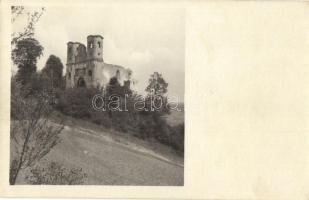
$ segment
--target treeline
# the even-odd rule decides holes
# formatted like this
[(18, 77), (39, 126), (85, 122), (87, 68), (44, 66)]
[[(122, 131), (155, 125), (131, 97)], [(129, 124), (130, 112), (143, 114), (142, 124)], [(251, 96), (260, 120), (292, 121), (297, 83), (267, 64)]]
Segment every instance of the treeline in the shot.
[[(163, 96), (156, 101), (151, 95), (144, 97), (126, 88), (113, 80), (111, 80), (105, 91), (98, 88), (71, 88), (63, 91), (56, 106), (56, 109), (67, 115), (77, 118), (87, 120), (105, 127), (113, 129), (130, 134), (145, 140), (153, 138), (164, 144), (168, 145), (172, 147), (182, 154), (184, 150), (184, 123), (176, 126), (169, 125), (165, 117), (171, 113), (168, 105), (167, 98)], [(120, 109), (103, 108), (103, 102), (106, 105), (111, 105), (112, 108), (118, 108)], [(93, 97), (98, 94), (105, 94), (100, 98), (94, 99)], [(92, 103), (96, 103), (102, 110), (95, 109)], [(100, 102), (92, 102), (95, 100)]]

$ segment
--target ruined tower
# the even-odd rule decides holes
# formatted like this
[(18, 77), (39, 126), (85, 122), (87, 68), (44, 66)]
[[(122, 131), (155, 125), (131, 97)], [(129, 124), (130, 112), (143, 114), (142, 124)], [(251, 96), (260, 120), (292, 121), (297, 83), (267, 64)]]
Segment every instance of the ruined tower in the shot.
[(103, 37), (99, 35), (89, 35), (87, 38), (87, 48), (84, 44), (77, 42), (68, 42), (67, 45), (66, 84), (66, 88), (79, 87), (102, 87), (106, 86), (111, 78), (116, 77), (121, 85), (130, 80), (131, 72), (130, 70), (118, 65), (114, 65), (105, 63), (103, 59)]
[(67, 45), (68, 46), (67, 51), (67, 64), (72, 63), (80, 62), (86, 59), (87, 54), (86, 53), (86, 49), (85, 45), (82, 44), (78, 42), (68, 42)]
[(87, 58), (88, 60), (92, 60), (103, 61), (103, 37), (99, 35), (89, 35), (87, 38)]

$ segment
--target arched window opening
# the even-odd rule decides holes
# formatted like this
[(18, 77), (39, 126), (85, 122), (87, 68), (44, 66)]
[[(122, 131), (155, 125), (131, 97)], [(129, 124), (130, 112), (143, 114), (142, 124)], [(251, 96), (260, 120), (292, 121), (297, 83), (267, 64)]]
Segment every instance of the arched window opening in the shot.
[(116, 77), (112, 77), (109, 82), (109, 85), (115, 86), (116, 85), (120, 85), (117, 78)]
[(98, 43), (98, 47), (101, 48), (101, 42), (99, 41)]
[(92, 76), (92, 71), (90, 70), (89, 69), (88, 74), (91, 78)]
[(86, 84), (83, 78), (79, 78), (77, 84), (78, 87), (86, 87)]
[(116, 72), (116, 77), (119, 81), (120, 77), (120, 71), (118, 69)]

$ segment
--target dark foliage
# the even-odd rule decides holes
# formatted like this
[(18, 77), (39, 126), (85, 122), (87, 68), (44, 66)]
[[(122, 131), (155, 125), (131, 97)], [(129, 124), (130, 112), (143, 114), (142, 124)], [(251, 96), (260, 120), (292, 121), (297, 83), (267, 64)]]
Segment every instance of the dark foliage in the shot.
[(50, 85), (51, 88), (59, 88), (64, 89), (63, 76), (63, 65), (60, 59), (60, 58), (57, 57), (53, 55), (50, 55), (46, 63), (44, 68), (42, 69), (41, 74), (43, 80)]
[(166, 83), (164, 79), (160, 73), (156, 72), (154, 72), (151, 76), (149, 80), (149, 84), (146, 89), (146, 90), (149, 94), (158, 95), (163, 95), (168, 92), (167, 91), (168, 83)]
[(64, 91), (62, 93), (59, 98), (59, 102), (56, 106), (56, 108), (65, 114), (73, 117), (85, 119), (90, 119), (92, 111), (93, 111), (92, 104), (92, 99), (95, 95), (101, 93), (100, 89), (95, 88), (91, 88), (79, 87), (77, 88), (71, 88)]
[(171, 133), (172, 131), (171, 140), (171, 146), (177, 150), (182, 153), (184, 153), (184, 123), (181, 124), (174, 127), (171, 127)]
[[(59, 110), (63, 113), (70, 116), (84, 119), (103, 126), (106, 128), (110, 128), (133, 135), (142, 139), (147, 140), (151, 138), (154, 138), (160, 142), (173, 147), (174, 148), (179, 151), (183, 151), (183, 141), (184, 129), (177, 127), (171, 127), (167, 122), (164, 116), (169, 114), (169, 109), (165, 108), (155, 109), (151, 112), (151, 98), (149, 95), (145, 101), (145, 106), (148, 107), (148, 111), (142, 110), (136, 110), (134, 104), (143, 97), (123, 86), (120, 85), (117, 80), (112, 78), (105, 91), (94, 88), (74, 88), (64, 91), (60, 98), (57, 108)], [(103, 102), (99, 102), (99, 104), (104, 102), (106, 111), (100, 110), (101, 111), (95, 110), (92, 106), (93, 97), (97, 94), (102, 94), (104, 97)], [(167, 99), (163, 96), (163, 104), (167, 104)], [(117, 109), (111, 111), (108, 107), (108, 105)], [(118, 101), (113, 102), (114, 98)]]
[(15, 47), (12, 51), (12, 60), (15, 65), (17, 65), (18, 69), (16, 77), (19, 82), (23, 85), (24, 85), (28, 84), (36, 72), (36, 66), (38, 58), (42, 55), (43, 51), (43, 48), (37, 40), (33, 38), (27, 38), (20, 40), (16, 43)]
[(30, 175), (26, 176), (26, 180), (29, 184), (36, 185), (79, 185), (83, 184), (85, 179), (87, 176), (84, 172), (83, 174), (82, 168), (78, 169), (74, 168), (70, 169), (68, 169), (64, 167), (59, 163), (55, 162), (50, 162), (47, 166), (43, 167), (36, 167), (30, 171)]

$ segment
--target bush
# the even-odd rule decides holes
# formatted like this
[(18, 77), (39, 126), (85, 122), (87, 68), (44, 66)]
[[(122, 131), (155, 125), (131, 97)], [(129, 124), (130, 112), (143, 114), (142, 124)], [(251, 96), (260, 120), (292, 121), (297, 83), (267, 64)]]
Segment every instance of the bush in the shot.
[(172, 132), (171, 139), (171, 146), (182, 153), (184, 153), (184, 123), (181, 124), (171, 128)]
[(59, 96), (58, 104), (56, 106), (57, 109), (63, 113), (70, 116), (78, 118), (90, 118), (92, 109), (92, 99), (94, 95), (99, 93), (100, 91), (99, 89), (91, 88), (90, 89), (81, 87), (79, 88), (71, 88), (66, 90), (60, 95)]
[(96, 124), (104, 126), (106, 128), (111, 128), (113, 125), (112, 121), (106, 112), (91, 111), (90, 114), (91, 118), (90, 116), (91, 123), (92, 122)]
[(26, 176), (26, 180), (29, 184), (36, 185), (44, 185), (42, 184), (51, 185), (79, 185), (84, 183), (84, 179), (88, 176), (86, 174), (82, 172), (82, 168), (78, 169), (74, 168), (70, 169), (63, 167), (60, 163), (52, 162), (47, 165), (48, 166), (42, 167), (37, 167), (35, 168), (30, 171), (30, 175)]

